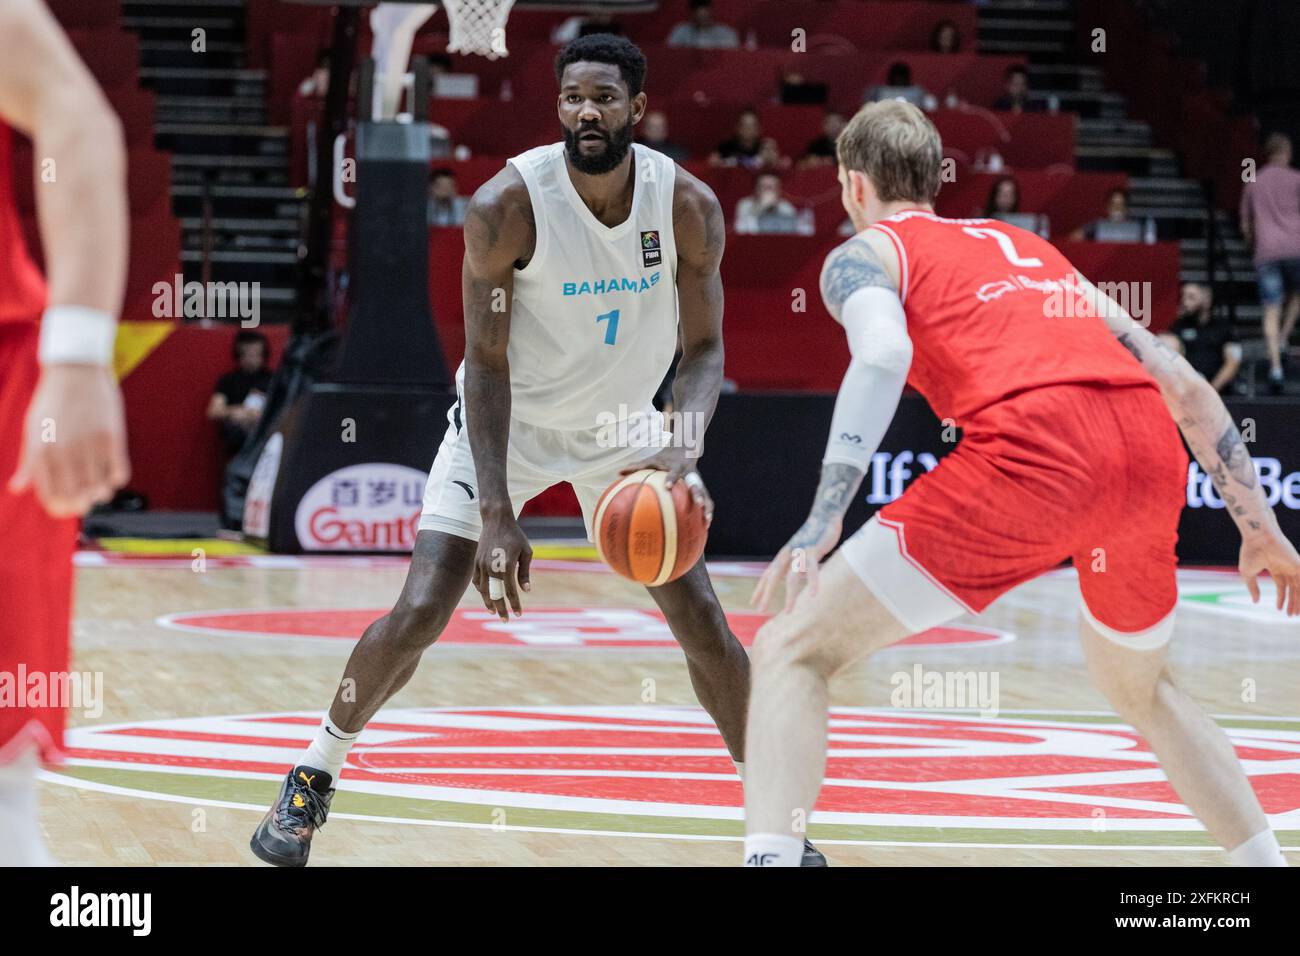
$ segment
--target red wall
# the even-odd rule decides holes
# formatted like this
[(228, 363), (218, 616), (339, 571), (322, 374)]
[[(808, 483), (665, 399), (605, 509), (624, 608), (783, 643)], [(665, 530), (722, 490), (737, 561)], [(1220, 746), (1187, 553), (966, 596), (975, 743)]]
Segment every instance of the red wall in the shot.
[[(128, 487), (145, 494), (152, 509), (216, 511), (224, 463), (217, 425), (205, 419), (206, 408), (218, 377), (232, 368), (231, 348), (237, 328), (181, 324), (121, 382), (125, 403), (132, 474)], [(265, 326), (260, 329), (271, 340), (273, 365), (277, 365), (289, 332), (287, 326)]]

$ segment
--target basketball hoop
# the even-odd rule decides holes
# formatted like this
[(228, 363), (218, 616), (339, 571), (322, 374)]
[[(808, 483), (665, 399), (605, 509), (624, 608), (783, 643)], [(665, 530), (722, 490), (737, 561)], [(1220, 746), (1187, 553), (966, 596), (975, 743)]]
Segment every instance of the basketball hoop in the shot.
[(481, 55), (493, 60), (507, 55), (505, 24), (515, 0), (442, 0), (449, 19), (450, 33), (447, 49), (448, 53), (460, 53)]

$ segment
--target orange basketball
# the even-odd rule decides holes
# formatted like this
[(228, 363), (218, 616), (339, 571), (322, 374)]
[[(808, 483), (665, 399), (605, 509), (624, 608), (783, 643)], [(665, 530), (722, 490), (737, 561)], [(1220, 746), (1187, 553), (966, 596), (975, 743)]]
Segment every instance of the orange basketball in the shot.
[(667, 472), (651, 469), (644, 469), (620, 478), (603, 493), (597, 504), (593, 523), (598, 554), (616, 573), (647, 586), (658, 586), (677, 579), (692, 568), (703, 553), (707, 532), (704, 510), (695, 503), (685, 482), (678, 480), (670, 490), (666, 486)]

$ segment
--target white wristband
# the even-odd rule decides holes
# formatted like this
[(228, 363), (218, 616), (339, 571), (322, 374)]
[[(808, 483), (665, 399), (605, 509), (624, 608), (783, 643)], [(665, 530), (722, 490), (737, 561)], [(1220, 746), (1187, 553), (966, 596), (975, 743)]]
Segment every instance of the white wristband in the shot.
[(41, 323), (38, 355), (41, 365), (62, 364), (85, 364), (107, 366), (112, 364), (117, 321), (110, 314), (91, 308), (74, 305), (52, 306), (46, 310)]

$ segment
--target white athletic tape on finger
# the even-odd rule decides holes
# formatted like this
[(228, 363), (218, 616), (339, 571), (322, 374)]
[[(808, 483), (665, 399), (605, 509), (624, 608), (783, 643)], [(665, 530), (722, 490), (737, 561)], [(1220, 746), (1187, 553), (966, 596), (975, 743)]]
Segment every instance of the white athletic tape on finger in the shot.
[(505, 594), (504, 583), (501, 578), (493, 577), (489, 577), (489, 596), (492, 601), (503, 599)]

